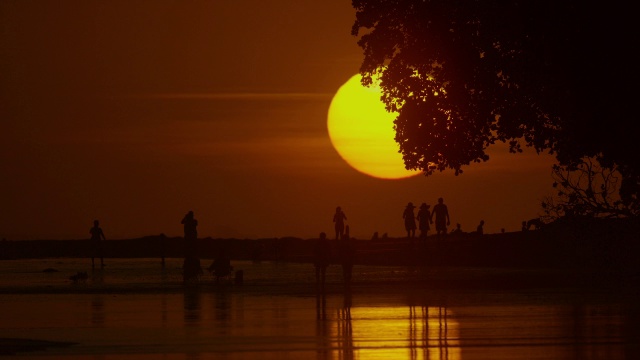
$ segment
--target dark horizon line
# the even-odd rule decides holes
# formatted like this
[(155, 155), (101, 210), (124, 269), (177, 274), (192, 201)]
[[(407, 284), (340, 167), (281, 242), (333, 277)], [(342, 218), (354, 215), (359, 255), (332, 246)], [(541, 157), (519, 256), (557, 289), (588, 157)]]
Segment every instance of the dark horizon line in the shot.
[[(217, 237), (207, 236), (205, 237), (198, 237), (197, 240), (278, 240), (282, 239), (309, 240), (317, 240), (319, 237), (310, 237), (306, 238), (295, 236), (267, 237), (250, 238), (246, 237)], [(0, 241), (77, 241), (90, 241), (89, 237), (85, 238), (48, 238), (44, 239), (40, 238), (34, 239), (12, 239), (2, 238)], [(405, 236), (388, 236), (384, 239), (381, 234), (377, 240), (370, 238), (362, 238), (355, 236), (349, 238), (353, 240), (364, 241), (381, 241), (385, 239), (390, 240), (405, 240), (409, 241), (410, 239)], [(158, 234), (156, 235), (146, 235), (137, 237), (117, 238), (109, 238), (101, 241), (121, 241), (140, 240), (154, 238), (160, 238), (164, 234)], [(518, 233), (523, 232), (520, 230), (515, 231), (507, 231), (503, 233), (499, 232), (493, 233), (484, 233), (483, 236), (500, 235)], [(460, 235), (456, 235), (449, 233), (445, 236), (449, 237), (473, 235), (473, 232), (466, 232)], [(165, 239), (184, 239), (183, 236), (165, 236)], [(434, 238), (438, 235), (434, 233), (427, 236), (429, 238)], [(328, 236), (328, 241), (337, 241), (337, 240)], [(418, 241), (420, 240), (417, 234), (413, 241)]]

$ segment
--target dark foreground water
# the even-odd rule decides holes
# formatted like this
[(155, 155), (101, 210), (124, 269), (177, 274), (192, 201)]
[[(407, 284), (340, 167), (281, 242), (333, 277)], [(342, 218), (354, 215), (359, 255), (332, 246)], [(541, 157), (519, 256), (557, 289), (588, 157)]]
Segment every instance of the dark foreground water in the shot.
[[(198, 284), (186, 286), (181, 282), (181, 259), (168, 259), (163, 269), (157, 259), (109, 259), (105, 269), (92, 272), (86, 259), (0, 261), (0, 356), (6, 358), (95, 359), (468, 359), (640, 359), (640, 298), (633, 286), (585, 288), (560, 287), (513, 288), (493, 287), (432, 287), (419, 270), (403, 267), (377, 267), (355, 266), (354, 284), (350, 293), (342, 290), (340, 266), (329, 267), (327, 294), (321, 295), (315, 292), (313, 268), (307, 264), (233, 262), (235, 269), (244, 271), (244, 284), (240, 286), (231, 282), (215, 285), (207, 273)], [(427, 275), (445, 277), (464, 272), (473, 277), (479, 269), (446, 269)], [(68, 276), (87, 270), (89, 279), (73, 283)]]

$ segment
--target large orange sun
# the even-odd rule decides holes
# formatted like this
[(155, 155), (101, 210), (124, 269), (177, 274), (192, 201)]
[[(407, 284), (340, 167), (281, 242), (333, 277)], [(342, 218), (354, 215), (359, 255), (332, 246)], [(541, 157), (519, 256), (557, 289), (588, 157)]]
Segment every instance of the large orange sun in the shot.
[(401, 179), (417, 175), (420, 171), (410, 171), (405, 168), (398, 146), (394, 139), (395, 133), (392, 123), (397, 114), (387, 112), (384, 105), (380, 99), (381, 92), (378, 86), (365, 87), (361, 83), (361, 75), (356, 74), (340, 87), (334, 96), (329, 108), (327, 125), (330, 138), (334, 147), (341, 157), (352, 167), (360, 172), (373, 177), (385, 179)]

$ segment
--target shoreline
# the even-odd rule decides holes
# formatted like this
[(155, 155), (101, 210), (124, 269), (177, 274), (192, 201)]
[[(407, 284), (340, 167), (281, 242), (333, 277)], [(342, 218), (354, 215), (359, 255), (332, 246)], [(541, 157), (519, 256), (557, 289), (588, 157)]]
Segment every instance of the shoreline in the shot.
[[(353, 281), (348, 292), (367, 294), (401, 293), (414, 295), (432, 291), (477, 292), (525, 292), (533, 290), (570, 291), (612, 291), (623, 292), (640, 290), (640, 274), (614, 271), (604, 272), (600, 269), (512, 268), (494, 267), (422, 266), (354, 265)], [(173, 266), (169, 271), (158, 265), (158, 272), (164, 273), (156, 279), (127, 279), (126, 268), (110, 267), (87, 271), (87, 280), (76, 282), (68, 280), (69, 270), (59, 271), (54, 269), (50, 282), (38, 284), (0, 284), (0, 294), (172, 294), (195, 290), (203, 293), (218, 292), (276, 295), (314, 296), (317, 292), (313, 278), (313, 266), (309, 263), (296, 263), (268, 261), (255, 263), (243, 262), (253, 266), (252, 272), (259, 271), (261, 265), (269, 267), (296, 266), (297, 271), (302, 271), (303, 277), (292, 281), (283, 282), (278, 277), (272, 280), (253, 277), (254, 273), (247, 273), (242, 264), (232, 262), (235, 268), (243, 271), (244, 281), (238, 284), (233, 277), (223, 279), (220, 284), (216, 284), (214, 278), (206, 271), (196, 280), (186, 282), (182, 280), (181, 269), (177, 266), (181, 259), (171, 259)], [(333, 276), (327, 280), (325, 294), (341, 294), (346, 291), (342, 278), (340, 264), (330, 264), (329, 269)], [(370, 276), (370, 271), (386, 269), (383, 277)], [(110, 273), (110, 268), (119, 274)]]
[(0, 338), (0, 356), (14, 356), (20, 353), (29, 353), (46, 351), (52, 348), (62, 348), (69, 347), (79, 344), (74, 342), (69, 342), (51, 341), (35, 339), (15, 338)]
[[(471, 234), (447, 236), (441, 241), (433, 234), (424, 241), (419, 239), (393, 238), (370, 240), (354, 239), (355, 255), (353, 261), (355, 265), (399, 266), (439, 266), (556, 269), (587, 269), (594, 268), (627, 272), (640, 272), (640, 265), (636, 260), (636, 255), (640, 255), (640, 244), (637, 240), (640, 232), (627, 232), (621, 233), (609, 232), (599, 233), (584, 229), (566, 229), (559, 231), (539, 230), (475, 236)], [(197, 240), (198, 258), (203, 259), (214, 259), (223, 249), (232, 260), (273, 261), (311, 263), (315, 239), (303, 239), (286, 237), (263, 239), (221, 239), (205, 238)], [(22, 240), (22, 241), (0, 241), (0, 261), (7, 260), (60, 258), (91, 258), (91, 250), (89, 240)], [(185, 258), (185, 242), (181, 237), (167, 238), (159, 235), (132, 239), (103, 241), (102, 246), (104, 258), (134, 259), (139, 258)], [(331, 251), (331, 263), (341, 263), (341, 241), (329, 240)]]

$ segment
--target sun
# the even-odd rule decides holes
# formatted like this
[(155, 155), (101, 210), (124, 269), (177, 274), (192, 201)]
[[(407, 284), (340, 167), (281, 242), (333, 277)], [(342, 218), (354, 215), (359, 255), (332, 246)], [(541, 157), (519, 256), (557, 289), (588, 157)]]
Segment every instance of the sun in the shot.
[(356, 74), (340, 87), (334, 96), (329, 107), (327, 124), (329, 136), (334, 147), (341, 157), (352, 167), (360, 172), (373, 177), (385, 179), (399, 179), (411, 177), (421, 173), (417, 171), (406, 170), (398, 144), (394, 141), (395, 132), (392, 124), (397, 114), (388, 112), (380, 99), (381, 91), (377, 86), (366, 87), (361, 84), (361, 74)]

